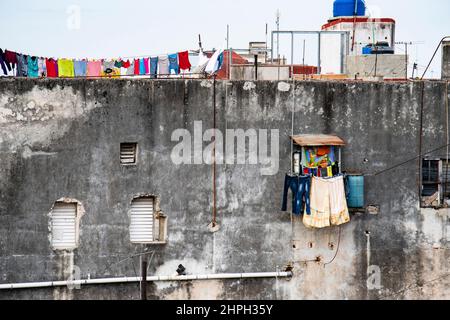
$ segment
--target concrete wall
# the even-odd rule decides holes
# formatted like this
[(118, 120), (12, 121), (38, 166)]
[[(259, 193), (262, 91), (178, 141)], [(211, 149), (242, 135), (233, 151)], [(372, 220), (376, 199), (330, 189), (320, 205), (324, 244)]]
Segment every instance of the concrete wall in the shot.
[[(288, 80), (290, 76), (290, 66), (258, 66), (258, 80)], [(236, 65), (231, 67), (231, 80), (255, 80), (255, 66), (247, 66), (243, 65), (243, 66)]]
[[(416, 156), (419, 151), (420, 106), (422, 85), (424, 89), (423, 145), (426, 151), (445, 144), (445, 83), (439, 82), (391, 83), (313, 82), (272, 82), (214, 81), (153, 80), (1, 79), (0, 88), (0, 283), (10, 283), (66, 279), (73, 269), (79, 270), (82, 278), (133, 276), (139, 271), (137, 256), (145, 247), (130, 244), (127, 213), (133, 196), (144, 192), (160, 196), (160, 207), (168, 217), (168, 244), (149, 246), (154, 253), (148, 275), (172, 275), (181, 262), (189, 273), (258, 272), (281, 270), (288, 264), (293, 264), (293, 279), (263, 279), (148, 283), (150, 299), (318, 299), (425, 299), (450, 298), (449, 260), (449, 210), (419, 210), (417, 159), (380, 175), (372, 175)], [(343, 152), (344, 169), (366, 173), (366, 204), (380, 206), (379, 215), (352, 213), (351, 222), (339, 229), (307, 230), (300, 219), (280, 211), (284, 175), (289, 166), (291, 115), (294, 109), (295, 133), (336, 133), (348, 142)], [(213, 126), (213, 95), (216, 91), (217, 127), (224, 132), (226, 128), (279, 129), (280, 169), (276, 175), (262, 176), (259, 165), (218, 165), (217, 170), (217, 216), (220, 227), (214, 234), (208, 228), (212, 215), (212, 167), (208, 165), (174, 165), (170, 157), (174, 144), (170, 136), (175, 129), (185, 128), (192, 132), (195, 121), (202, 121), (203, 131)], [(49, 240), (48, 213), (55, 201), (62, 197), (78, 199), (86, 212), (81, 219), (79, 247), (71, 252), (52, 251)], [(35, 298), (40, 299), (139, 299), (138, 284), (119, 285), (87, 285), (78, 290), (60, 288), (0, 290), (1, 299)], [(124, 167), (119, 164), (119, 143), (139, 142), (138, 166)], [(442, 148), (437, 156), (444, 156)]]
[(450, 80), (450, 41), (447, 41), (442, 44), (442, 73), (441, 73), (443, 81), (444, 80)]
[[(347, 73), (351, 79), (357, 74), (359, 78), (364, 77), (374, 77), (376, 72), (376, 77), (382, 77), (386, 79), (405, 79), (406, 75), (406, 60), (405, 55), (393, 55), (389, 54), (377, 55), (377, 56), (373, 54), (369, 55), (347, 56), (346, 61)], [(375, 69), (375, 64), (377, 65), (376, 70)]]

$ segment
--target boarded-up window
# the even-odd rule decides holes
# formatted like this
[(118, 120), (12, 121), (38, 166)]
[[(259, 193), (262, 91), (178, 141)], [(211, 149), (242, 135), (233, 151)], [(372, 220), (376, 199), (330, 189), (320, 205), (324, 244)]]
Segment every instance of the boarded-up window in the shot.
[(144, 197), (142, 198), (137, 198), (133, 200), (131, 205), (130, 228), (130, 238), (131, 242), (136, 243), (150, 243), (154, 241), (154, 197)]
[(68, 203), (56, 202), (51, 213), (51, 242), (53, 249), (73, 249), (77, 247), (76, 234), (76, 230), (77, 228), (76, 223), (77, 205), (74, 203)]
[(137, 144), (135, 143), (121, 143), (120, 146), (120, 160), (121, 164), (126, 165), (131, 165), (136, 164), (137, 156)]

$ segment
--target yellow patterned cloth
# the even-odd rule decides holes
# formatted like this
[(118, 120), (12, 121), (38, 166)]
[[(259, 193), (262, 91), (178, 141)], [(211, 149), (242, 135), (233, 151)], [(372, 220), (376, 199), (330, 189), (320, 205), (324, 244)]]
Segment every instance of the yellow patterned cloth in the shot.
[(74, 77), (74, 65), (73, 60), (69, 59), (58, 59), (57, 63), (58, 65), (58, 76), (61, 77)]
[(313, 228), (324, 228), (333, 225), (341, 225), (349, 222), (350, 218), (345, 195), (344, 182), (343, 176), (330, 179), (325, 179), (316, 177), (312, 177), (311, 186), (310, 199), (311, 215), (304, 214), (303, 218), (303, 222), (306, 227)]

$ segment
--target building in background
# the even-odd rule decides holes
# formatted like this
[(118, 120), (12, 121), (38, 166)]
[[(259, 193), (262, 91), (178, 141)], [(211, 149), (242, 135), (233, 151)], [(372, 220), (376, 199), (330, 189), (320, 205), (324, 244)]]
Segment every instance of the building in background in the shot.
[(441, 75), (443, 80), (450, 80), (450, 40), (448, 41), (443, 42), (442, 47), (442, 71)]
[(364, 0), (334, 0), (333, 17), (329, 19), (327, 23), (322, 26), (322, 31), (344, 31), (349, 33), (344, 48), (339, 36), (326, 34), (321, 35), (320, 62), (320, 74), (337, 74), (341, 72), (341, 52), (344, 50), (347, 55), (345, 62), (345, 70), (349, 78), (380, 77), (388, 79), (397, 79), (406, 77), (406, 59), (405, 55), (395, 55), (394, 49), (396, 24), (395, 20), (389, 17), (379, 18), (372, 18), (367, 15), (366, 6)]

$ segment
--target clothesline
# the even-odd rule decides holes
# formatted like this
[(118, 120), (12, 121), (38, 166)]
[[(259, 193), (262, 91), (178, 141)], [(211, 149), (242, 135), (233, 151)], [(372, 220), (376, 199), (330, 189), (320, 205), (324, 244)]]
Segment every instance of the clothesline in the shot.
[[(44, 77), (105, 77), (138, 76), (164, 77), (183, 76), (187, 74), (187, 70), (191, 71), (192, 66), (189, 59), (193, 50), (188, 50), (170, 54), (150, 55), (101, 59), (74, 59), (62, 58), (58, 59), (33, 56), (6, 50), (0, 49), (0, 63), (4, 75), (8, 76), (29, 77), (33, 78)], [(207, 73), (212, 74), (218, 71), (221, 67), (223, 63), (223, 49), (216, 51), (211, 58), (208, 58), (200, 49), (198, 53), (199, 59), (199, 65), (196, 71), (191, 74), (198, 74)]]

